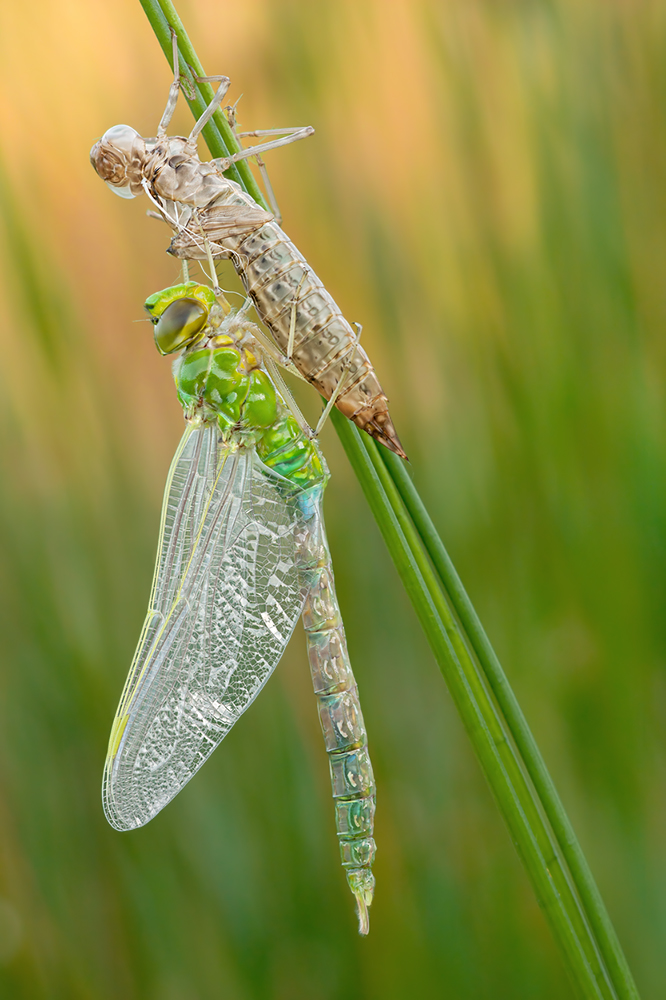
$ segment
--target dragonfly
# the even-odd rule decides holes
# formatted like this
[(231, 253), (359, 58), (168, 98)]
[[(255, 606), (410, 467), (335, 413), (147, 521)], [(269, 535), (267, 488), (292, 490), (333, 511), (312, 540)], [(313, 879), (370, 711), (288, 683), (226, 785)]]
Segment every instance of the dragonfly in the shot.
[(388, 401), (366, 352), (359, 344), (359, 337), (312, 268), (278, 224), (275, 214), (265, 211), (238, 184), (224, 175), (231, 165), (249, 157), (261, 158), (262, 153), (313, 134), (312, 127), (235, 134), (239, 137), (283, 134), (220, 159), (202, 163), (197, 152), (197, 137), (223, 101), (230, 84), (228, 77), (200, 77), (196, 80), (220, 82), (214, 97), (187, 137), (167, 136), (181, 86), (177, 37), (173, 31), (174, 82), (155, 138), (145, 139), (130, 125), (117, 125), (107, 130), (91, 149), (91, 164), (113, 192), (127, 199), (146, 193), (157, 215), (167, 223), (174, 234), (168, 252), (182, 260), (208, 260), (213, 284), (217, 288), (215, 260), (230, 258), (258, 313), (273, 337), (278, 363), (294, 368), (349, 419), (401, 457), (407, 458), (388, 411)]
[(371, 868), (376, 848), (373, 836), (376, 792), (366, 732), (337, 599), (322, 510), (323, 494), (329, 475), (323, 454), (289, 399), (282, 398), (266, 367), (257, 328), (247, 317), (247, 306), (234, 312), (223, 294), (189, 280), (151, 295), (145, 303), (161, 355), (175, 355), (174, 380), (185, 418), (185, 430), (169, 470), (164, 496), (155, 570), (148, 610), (112, 727), (103, 778), (103, 805), (108, 822), (119, 831), (132, 830), (150, 821), (197, 772), (262, 689), (281, 658), (298, 619), (302, 617), (313, 684), (329, 763), (342, 865), (356, 902), (360, 932), (367, 935), (375, 881)]

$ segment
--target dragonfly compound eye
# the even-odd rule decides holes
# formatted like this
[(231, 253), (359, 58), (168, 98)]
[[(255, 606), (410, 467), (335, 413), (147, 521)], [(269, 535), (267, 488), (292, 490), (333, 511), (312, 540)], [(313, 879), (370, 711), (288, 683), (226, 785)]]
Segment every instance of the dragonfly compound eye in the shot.
[(92, 148), (90, 154), (91, 163), (98, 174), (116, 194), (126, 198), (133, 198), (142, 191), (140, 179), (137, 186), (136, 172), (142, 156), (145, 152), (145, 144), (139, 134), (131, 126), (121, 125), (110, 128)]
[(164, 355), (173, 353), (193, 343), (204, 326), (208, 317), (208, 312), (201, 303), (191, 298), (180, 298), (167, 307), (156, 322), (154, 332), (155, 342), (159, 352)]

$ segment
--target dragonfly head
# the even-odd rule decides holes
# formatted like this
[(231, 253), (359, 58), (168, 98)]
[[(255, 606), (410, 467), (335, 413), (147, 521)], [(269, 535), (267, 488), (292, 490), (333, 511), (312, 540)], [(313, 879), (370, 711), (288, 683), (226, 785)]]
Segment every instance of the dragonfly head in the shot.
[(154, 335), (157, 348), (162, 355), (172, 354), (193, 344), (201, 337), (211, 310), (216, 305), (216, 299), (212, 290), (195, 282), (187, 282), (155, 293), (146, 300), (145, 307), (154, 324)]
[(144, 140), (135, 129), (127, 125), (118, 125), (109, 129), (93, 146), (90, 153), (91, 163), (98, 174), (112, 190), (121, 197), (131, 199), (142, 193), (143, 189), (141, 181), (141, 167), (146, 155), (146, 145)]

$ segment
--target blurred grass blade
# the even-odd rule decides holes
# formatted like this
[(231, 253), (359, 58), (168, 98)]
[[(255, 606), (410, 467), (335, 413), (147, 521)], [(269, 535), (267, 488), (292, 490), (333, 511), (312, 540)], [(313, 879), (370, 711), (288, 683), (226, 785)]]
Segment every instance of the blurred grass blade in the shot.
[[(524, 719), (483, 630), (423, 506), (398, 459), (386, 459), (375, 443), (334, 409), (331, 418), (373, 512), (399, 574), (431, 646), (555, 938), (562, 951), (577, 994), (586, 1000), (637, 1000), (638, 993), (604, 907), (572, 829)], [(170, 65), (172, 52), (170, 26), (177, 30), (185, 88), (188, 102), (197, 117), (214, 94), (209, 84), (196, 82), (189, 66), (197, 77), (205, 74), (177, 13), (170, 0), (140, 0)], [(203, 134), (213, 156), (224, 156), (238, 148), (222, 111), (216, 112)], [(238, 164), (238, 171), (229, 173), (261, 203), (265, 204), (246, 162)]]

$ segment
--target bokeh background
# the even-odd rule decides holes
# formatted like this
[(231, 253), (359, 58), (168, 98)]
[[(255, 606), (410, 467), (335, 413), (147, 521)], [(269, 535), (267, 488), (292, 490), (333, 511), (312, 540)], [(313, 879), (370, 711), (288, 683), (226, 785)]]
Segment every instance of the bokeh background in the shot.
[[(137, 0), (36, 0), (0, 8), (0, 661), (0, 996), (18, 1000), (255, 1000), (563, 998), (571, 995), (558, 955), (417, 624), (333, 431), (322, 438), (332, 472), (327, 517), (341, 601), (360, 687), (379, 787), (377, 889), (370, 937), (361, 941), (338, 859), (326, 763), (300, 633), (264, 692), (195, 781), (147, 828), (122, 836), (105, 825), (98, 792), (109, 727), (146, 608), (165, 475), (182, 426), (167, 361), (158, 357), (141, 313), (144, 297), (178, 277), (163, 228), (145, 217), (146, 204), (115, 199), (91, 171), (87, 150), (108, 126), (123, 121), (153, 135), (170, 85), (167, 66)], [(288, 230), (353, 320), (360, 320), (421, 490), (515, 687), (593, 867), (644, 997), (662, 998), (666, 979), (665, 652), (666, 635), (665, 195), (666, 7), (654, 0), (347, 0), (313, 4), (305, 0), (183, 0), (178, 7), (207, 70), (230, 74), (244, 127), (314, 124), (316, 137), (270, 156), (271, 173)], [(190, 128), (184, 106), (175, 126)]]

